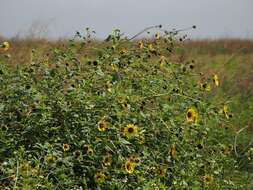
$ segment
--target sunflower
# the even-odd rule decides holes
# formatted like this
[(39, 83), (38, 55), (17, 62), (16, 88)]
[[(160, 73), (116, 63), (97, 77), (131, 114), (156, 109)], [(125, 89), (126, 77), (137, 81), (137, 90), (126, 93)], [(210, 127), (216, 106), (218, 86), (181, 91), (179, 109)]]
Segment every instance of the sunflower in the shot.
[(84, 150), (85, 154), (87, 154), (91, 156), (94, 155), (94, 151), (91, 146), (92, 145), (84, 145)]
[(136, 162), (132, 162), (129, 158), (122, 166), (122, 169), (126, 172), (130, 174), (134, 172), (136, 164), (134, 163)]
[(198, 112), (193, 108), (189, 108), (187, 111), (186, 117), (187, 121), (188, 122), (192, 122), (197, 123), (198, 119)]
[(134, 163), (139, 163), (140, 162), (140, 158), (136, 155), (131, 155), (128, 160)]
[(219, 80), (218, 75), (215, 74), (213, 77), (213, 81), (216, 86), (219, 86)]
[(155, 51), (155, 50), (152, 44), (150, 44), (149, 43), (148, 48), (151, 52)]
[(108, 128), (108, 124), (109, 126), (108, 122), (105, 121), (105, 119), (101, 119), (98, 123), (97, 126), (99, 131), (103, 132), (107, 130)]
[(104, 172), (102, 171), (97, 172), (94, 176), (94, 179), (96, 183), (103, 183), (105, 180), (106, 176)]
[(138, 135), (138, 126), (133, 124), (128, 124), (124, 129), (124, 135), (128, 138), (132, 138)]
[(110, 166), (112, 163), (112, 155), (109, 154), (105, 156), (104, 157), (102, 161), (102, 163), (106, 166)]
[(160, 33), (161, 32), (157, 32), (156, 34), (155, 32), (155, 36), (156, 40), (159, 40), (161, 36)]
[(206, 175), (204, 176), (203, 177), (203, 181), (205, 185), (208, 185), (212, 183), (213, 181), (213, 177), (210, 175)]
[(144, 44), (142, 40), (138, 42), (139, 48), (142, 49), (144, 48)]
[(118, 66), (115, 64), (111, 64), (112, 71), (118, 72)]
[(212, 89), (210, 84), (205, 82), (206, 83), (201, 83), (200, 85), (202, 90), (211, 91), (211, 89)]
[(58, 158), (53, 155), (48, 155), (44, 157), (44, 160), (47, 162), (45, 163), (51, 164), (49, 163), (54, 163), (56, 160)]
[(222, 112), (225, 116), (228, 120), (230, 118), (229, 109), (227, 105), (224, 105), (223, 108)]
[(160, 177), (165, 177), (167, 170), (164, 166), (160, 166), (156, 168), (156, 174)]
[(63, 147), (63, 151), (65, 151), (65, 152), (70, 150), (70, 145), (68, 144), (63, 144), (62, 149)]
[(0, 47), (3, 51), (7, 51), (10, 47), (10, 46), (9, 42), (5, 42), (7, 41), (3, 42), (0, 46)]
[(166, 65), (167, 61), (165, 56), (160, 56), (160, 61), (159, 59), (160, 67), (164, 67), (162, 66)]

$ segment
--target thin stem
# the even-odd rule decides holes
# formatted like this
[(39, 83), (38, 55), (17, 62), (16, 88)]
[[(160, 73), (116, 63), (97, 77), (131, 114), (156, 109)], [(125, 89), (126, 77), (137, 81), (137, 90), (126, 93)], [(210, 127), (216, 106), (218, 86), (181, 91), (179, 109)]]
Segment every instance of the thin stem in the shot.
[(16, 189), (17, 182), (19, 173), (19, 161), (17, 160), (16, 173), (15, 181), (14, 188), (12, 189)]
[[(234, 143), (234, 151), (236, 156), (239, 157), (243, 157), (243, 155), (239, 155), (237, 151), (237, 147), (236, 149), (237, 145), (237, 139), (241, 132), (242, 132), (250, 126), (247, 126), (243, 128), (238, 131), (235, 136)], [(251, 146), (253, 143), (253, 139), (246, 147), (242, 152), (245, 152), (243, 151), (247, 150), (247, 148)]]

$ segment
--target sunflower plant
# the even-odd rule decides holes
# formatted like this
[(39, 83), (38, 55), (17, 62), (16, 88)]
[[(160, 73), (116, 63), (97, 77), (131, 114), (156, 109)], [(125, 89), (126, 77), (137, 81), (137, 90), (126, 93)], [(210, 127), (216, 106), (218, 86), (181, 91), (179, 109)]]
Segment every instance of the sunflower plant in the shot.
[[(83, 40), (81, 46), (78, 41), (71, 40), (67, 49), (53, 48), (46, 63), (37, 58), (30, 64), (18, 66), (14, 69), (8, 68), (7, 64), (1, 64), (0, 87), (0, 95), (1, 99), (0, 108), (0, 169), (1, 173), (0, 184), (2, 189), (16, 188), (23, 189), (69, 189), (223, 189), (237, 189), (237, 181), (233, 179), (233, 171), (237, 171), (238, 163), (233, 153), (231, 138), (232, 132), (219, 126), (229, 124), (229, 118), (230, 110), (224, 106), (226, 102), (212, 102), (209, 97), (213, 89), (205, 90), (199, 87), (201, 78), (195, 70), (192, 64), (178, 62), (173, 59), (173, 55), (181, 38), (178, 31), (167, 32), (160, 25), (152, 28), (158, 30), (153, 37), (137, 41), (133, 38), (125, 37), (118, 29), (113, 31), (104, 42), (99, 43), (92, 48), (91, 35), (88, 28), (86, 38), (79, 33), (76, 36)], [(218, 75), (214, 75), (212, 79), (216, 88), (222, 85)], [(89, 53), (84, 55), (84, 51), (92, 51)], [(226, 152), (224, 147), (231, 147)]]

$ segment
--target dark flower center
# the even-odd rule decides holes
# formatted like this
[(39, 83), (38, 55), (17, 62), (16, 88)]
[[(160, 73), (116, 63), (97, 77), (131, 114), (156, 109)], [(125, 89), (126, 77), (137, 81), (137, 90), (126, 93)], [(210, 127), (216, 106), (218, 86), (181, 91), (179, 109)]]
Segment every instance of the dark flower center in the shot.
[(126, 166), (127, 170), (131, 170), (131, 164), (127, 164)]
[(188, 112), (187, 115), (188, 118), (191, 118), (192, 116), (192, 112)]
[(131, 133), (135, 132), (133, 131), (135, 130), (131, 127), (132, 128), (128, 128), (128, 132)]

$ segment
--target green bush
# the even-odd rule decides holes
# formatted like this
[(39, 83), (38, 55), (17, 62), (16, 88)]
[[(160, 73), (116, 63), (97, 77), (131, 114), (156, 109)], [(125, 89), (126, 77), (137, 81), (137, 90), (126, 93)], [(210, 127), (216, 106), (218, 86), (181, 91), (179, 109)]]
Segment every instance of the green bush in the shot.
[[(131, 42), (127, 39), (122, 37), (119, 30), (115, 30), (99, 48), (92, 48), (89, 35), (84, 37), (77, 35), (85, 40), (81, 43), (72, 40), (67, 50), (52, 49), (50, 54), (43, 57), (37, 57), (34, 50), (31, 62), (26, 65), (17, 65), (15, 69), (5, 63), (5, 58), (1, 57), (0, 70), (0, 114), (0, 174), (0, 185), (2, 189), (16, 188), (21, 189), (132, 189), (226, 189), (244, 189), (248, 186), (246, 181), (238, 183), (234, 178), (233, 172), (238, 170), (238, 162), (233, 152), (233, 141), (229, 125), (229, 120), (232, 115), (225, 102), (212, 102), (211, 97), (219, 87), (219, 80), (218, 76), (201, 82), (201, 76), (194, 71), (194, 63), (171, 62), (170, 58), (173, 54), (176, 44), (176, 33), (165, 33), (162, 37), (158, 32), (154, 39)], [(93, 51), (88, 55), (82, 51), (82, 47), (89, 47)], [(252, 153), (248, 152), (248, 157), (252, 157)]]

